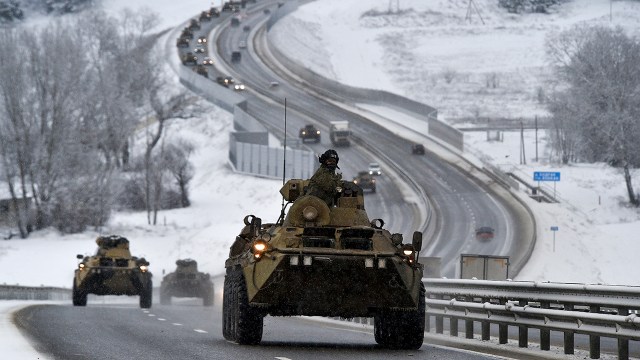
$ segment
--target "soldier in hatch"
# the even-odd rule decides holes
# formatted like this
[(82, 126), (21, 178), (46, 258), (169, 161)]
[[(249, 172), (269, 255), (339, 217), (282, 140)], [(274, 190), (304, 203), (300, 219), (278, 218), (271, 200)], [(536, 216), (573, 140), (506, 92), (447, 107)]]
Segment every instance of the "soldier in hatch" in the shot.
[(309, 182), (309, 185), (306, 191), (306, 195), (313, 195), (325, 201), (330, 208), (334, 205), (334, 200), (342, 184), (342, 175), (334, 171), (340, 168), (337, 166), (339, 159), (337, 152), (333, 149), (329, 149), (319, 157), (320, 167), (311, 178)]

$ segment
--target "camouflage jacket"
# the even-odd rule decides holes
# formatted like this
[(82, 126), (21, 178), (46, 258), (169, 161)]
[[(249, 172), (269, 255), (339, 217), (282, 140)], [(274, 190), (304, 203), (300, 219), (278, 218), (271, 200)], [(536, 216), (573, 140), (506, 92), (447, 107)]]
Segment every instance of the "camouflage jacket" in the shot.
[(337, 187), (341, 186), (342, 182), (342, 174), (336, 174), (334, 170), (331, 170), (322, 165), (310, 179), (306, 194), (315, 196), (326, 202), (329, 207), (333, 206), (334, 200), (337, 193)]

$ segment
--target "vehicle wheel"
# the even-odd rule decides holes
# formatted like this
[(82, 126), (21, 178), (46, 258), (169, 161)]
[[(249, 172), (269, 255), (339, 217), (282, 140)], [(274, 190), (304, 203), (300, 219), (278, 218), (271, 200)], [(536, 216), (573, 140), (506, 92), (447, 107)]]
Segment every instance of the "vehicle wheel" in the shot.
[(425, 312), (426, 308), (425, 303), (425, 286), (421, 284), (419, 301), (417, 310), (407, 312), (386, 310), (374, 317), (374, 334), (376, 342), (382, 346), (393, 349), (406, 349), (404, 350), (418, 349), (422, 346), (424, 338), (424, 334)]
[(83, 291), (82, 290), (77, 288), (76, 283), (74, 278), (72, 290), (72, 302), (74, 306), (86, 306), (87, 302), (87, 294)]
[(376, 187), (372, 188), (372, 193), (375, 193), (376, 192), (376, 188), (374, 188)]
[(208, 307), (213, 306), (214, 300), (214, 291), (213, 284), (207, 284), (206, 286), (205, 284), (205, 289), (203, 299), (203, 306)]
[(161, 287), (160, 294), (160, 304), (163, 305), (171, 305), (171, 295), (166, 289), (162, 289)]
[(231, 270), (228, 269), (224, 280), (223, 297), (223, 335), (225, 339), (231, 341), (235, 341), (235, 327), (233, 326), (235, 323), (232, 314), (235, 314), (232, 304), (233, 292), (233, 286), (232, 281)]
[(256, 309), (249, 306), (247, 289), (243, 274), (239, 269), (233, 272), (233, 279), (234, 295), (232, 301), (235, 312), (235, 342), (242, 345), (252, 345), (260, 343), (263, 331), (263, 315)]
[(144, 286), (143, 287), (140, 296), (140, 307), (143, 308), (151, 308), (152, 304), (152, 291), (153, 293), (152, 282), (150, 278)]

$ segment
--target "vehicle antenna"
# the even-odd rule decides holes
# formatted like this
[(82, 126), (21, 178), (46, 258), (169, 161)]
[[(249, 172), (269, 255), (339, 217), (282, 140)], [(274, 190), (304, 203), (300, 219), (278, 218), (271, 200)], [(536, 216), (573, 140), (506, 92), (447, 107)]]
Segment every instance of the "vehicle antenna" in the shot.
[[(286, 164), (286, 149), (287, 127), (287, 102), (285, 97), (284, 102), (284, 135), (283, 168), (283, 178), (282, 183), (284, 187), (285, 182)], [(284, 221), (284, 216), (286, 204), (285, 203), (285, 199), (283, 195), (282, 200), (281, 211), (280, 216), (277, 222), (278, 224), (282, 221)]]

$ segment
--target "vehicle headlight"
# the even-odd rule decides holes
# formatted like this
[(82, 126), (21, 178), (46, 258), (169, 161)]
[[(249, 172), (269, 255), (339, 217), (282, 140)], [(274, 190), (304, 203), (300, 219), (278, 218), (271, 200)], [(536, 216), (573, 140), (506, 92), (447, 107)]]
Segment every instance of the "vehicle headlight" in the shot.
[(305, 220), (310, 221), (311, 221), (315, 220), (318, 216), (318, 210), (314, 207), (312, 206), (308, 206), (304, 208), (302, 213)]
[(404, 255), (409, 264), (413, 264), (415, 260), (415, 250), (412, 244), (404, 244), (401, 249), (402, 255)]
[(146, 265), (143, 265), (139, 266), (140, 271), (142, 272), (146, 272), (148, 271), (148, 267)]
[(267, 242), (262, 239), (258, 239), (253, 242), (252, 249), (254, 256), (257, 259), (261, 258), (263, 254), (268, 248)]
[(82, 270), (85, 268), (85, 264), (84, 263), (80, 263), (78, 266), (79, 269)]

